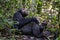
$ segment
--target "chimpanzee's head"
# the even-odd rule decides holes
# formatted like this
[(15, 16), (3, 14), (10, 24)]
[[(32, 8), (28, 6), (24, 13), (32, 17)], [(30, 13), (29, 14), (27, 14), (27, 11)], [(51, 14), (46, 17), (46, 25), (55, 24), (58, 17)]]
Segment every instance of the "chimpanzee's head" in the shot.
[(22, 8), (19, 12), (21, 13), (23, 17), (26, 17), (28, 15), (28, 11), (24, 8)]
[(42, 24), (46, 26), (47, 25), (49, 21), (48, 20), (44, 20)]

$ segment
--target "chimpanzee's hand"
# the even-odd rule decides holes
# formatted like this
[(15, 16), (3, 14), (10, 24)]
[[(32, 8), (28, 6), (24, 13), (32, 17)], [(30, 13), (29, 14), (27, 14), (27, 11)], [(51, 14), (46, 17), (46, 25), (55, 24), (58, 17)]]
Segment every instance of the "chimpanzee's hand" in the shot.
[(39, 22), (34, 16), (32, 19), (33, 23), (34, 22), (38, 24), (39, 24)]

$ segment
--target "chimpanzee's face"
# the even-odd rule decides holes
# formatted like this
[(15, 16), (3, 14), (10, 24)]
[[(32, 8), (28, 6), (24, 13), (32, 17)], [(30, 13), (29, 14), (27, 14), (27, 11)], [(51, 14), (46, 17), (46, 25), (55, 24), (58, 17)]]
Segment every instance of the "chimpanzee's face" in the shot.
[(27, 10), (24, 8), (23, 7), (22, 12), (23, 17), (27, 16), (28, 14)]
[(47, 25), (49, 21), (48, 20), (44, 20), (43, 23), (45, 25)]

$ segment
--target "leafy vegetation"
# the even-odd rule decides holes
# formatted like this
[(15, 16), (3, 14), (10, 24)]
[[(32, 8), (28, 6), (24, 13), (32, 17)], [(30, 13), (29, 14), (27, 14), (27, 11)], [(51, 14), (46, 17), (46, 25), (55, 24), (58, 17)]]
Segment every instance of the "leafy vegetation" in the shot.
[[(15, 12), (24, 7), (29, 10), (26, 10), (30, 13), (28, 17), (33, 17), (33, 16), (38, 18), (41, 23), (43, 20), (49, 20), (49, 22), (47, 26), (47, 30), (48, 29), (53, 32), (54, 30), (54, 34), (58, 28), (58, 34), (59, 32), (58, 36), (59, 35), (56, 39), (56, 40), (60, 40), (60, 0), (0, 0), (0, 34), (3, 29), (5, 29), (9, 31), (9, 33), (12, 33), (13, 35), (12, 40), (15, 40), (14, 36), (14, 32), (18, 30), (14, 29), (13, 24), (13, 20), (12, 19)], [(1, 36), (2, 35), (0, 35), (0, 36)]]

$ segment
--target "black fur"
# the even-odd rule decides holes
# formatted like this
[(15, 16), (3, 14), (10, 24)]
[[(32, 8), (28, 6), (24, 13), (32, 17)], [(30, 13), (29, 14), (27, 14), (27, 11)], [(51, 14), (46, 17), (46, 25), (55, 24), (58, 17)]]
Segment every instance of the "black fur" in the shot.
[[(39, 23), (37, 19), (33, 17), (31, 18), (24, 18), (28, 15), (22, 15), (25, 13), (21, 11), (23, 10), (20, 10), (16, 12), (13, 17), (13, 20), (19, 22), (19, 24), (14, 24), (14, 27), (21, 30), (19, 31), (23, 33), (21, 34), (32, 35), (33, 35), (37, 37), (41, 37), (42, 35), (43, 30), (45, 25), (45, 23), (42, 23), (39, 27)], [(44, 25), (43, 26), (43, 24), (44, 24)]]

